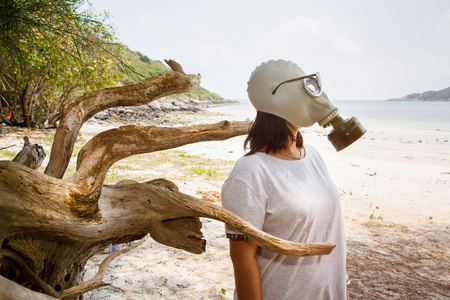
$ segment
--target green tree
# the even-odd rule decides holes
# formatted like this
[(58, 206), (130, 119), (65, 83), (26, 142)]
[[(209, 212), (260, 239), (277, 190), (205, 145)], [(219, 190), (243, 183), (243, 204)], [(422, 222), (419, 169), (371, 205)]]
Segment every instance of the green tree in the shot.
[[(27, 127), (42, 126), (53, 126), (59, 119), (62, 106), (75, 97), (99, 89), (116, 85), (122, 76), (118, 71), (118, 66), (123, 66), (126, 48), (115, 40), (113, 29), (106, 24), (107, 15), (100, 17), (85, 11), (80, 11), (80, 6), (85, 5), (85, 0), (0, 0), (0, 118), (11, 124), (21, 124)], [(11, 111), (10, 119), (4, 115)]]

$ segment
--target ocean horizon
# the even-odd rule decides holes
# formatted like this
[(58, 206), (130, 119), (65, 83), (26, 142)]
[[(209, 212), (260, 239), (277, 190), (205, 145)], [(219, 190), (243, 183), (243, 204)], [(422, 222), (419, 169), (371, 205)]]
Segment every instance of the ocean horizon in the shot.
[[(364, 138), (379, 138), (382, 134), (385, 139), (400, 140), (408, 142), (436, 142), (449, 144), (450, 136), (450, 102), (423, 102), (368, 100), (336, 100), (331, 102), (339, 109), (341, 116), (345, 119), (355, 116), (364, 126), (368, 130)], [(242, 121), (248, 119), (252, 120), (256, 116), (256, 112), (248, 100), (242, 99), (236, 99), (241, 104), (208, 108), (207, 111), (219, 113), (231, 121)], [(312, 128), (320, 128), (316, 123)]]

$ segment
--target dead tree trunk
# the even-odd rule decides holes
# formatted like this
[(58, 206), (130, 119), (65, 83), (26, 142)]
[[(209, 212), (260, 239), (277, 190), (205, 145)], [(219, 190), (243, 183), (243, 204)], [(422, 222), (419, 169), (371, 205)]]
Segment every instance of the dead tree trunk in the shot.
[[(163, 244), (195, 253), (204, 252), (206, 241), (202, 238), (200, 216), (220, 220), (237, 228), (262, 247), (281, 253), (298, 256), (329, 254), (334, 248), (334, 244), (322, 243), (302, 245), (281, 240), (259, 231), (230, 212), (220, 207), (179, 192), (175, 184), (163, 179), (127, 185), (102, 185), (108, 170), (116, 161), (132, 155), (162, 150), (200, 141), (221, 140), (246, 133), (249, 125), (245, 122), (230, 122), (226, 121), (211, 125), (199, 125), (180, 128), (168, 128), (125, 126), (98, 134), (85, 145), (79, 153), (76, 174), (62, 180), (75, 140), (82, 123), (97, 112), (112, 106), (142, 104), (171, 93), (188, 91), (200, 83), (200, 75), (188, 75), (177, 71), (148, 79), (142, 83), (132, 86), (98, 91), (70, 103), (64, 110), (64, 115), (56, 133), (49, 164), (45, 175), (16, 162), (0, 161), (0, 211), (1, 275), (29, 289), (42, 292), (54, 297), (72, 298), (101, 285), (101, 281), (78, 290), (71, 288), (82, 283), (84, 267), (88, 259), (109, 245), (127, 242), (143, 238), (148, 232), (153, 239)], [(23, 288), (1, 279), (0, 286), (12, 286), (23, 292)]]

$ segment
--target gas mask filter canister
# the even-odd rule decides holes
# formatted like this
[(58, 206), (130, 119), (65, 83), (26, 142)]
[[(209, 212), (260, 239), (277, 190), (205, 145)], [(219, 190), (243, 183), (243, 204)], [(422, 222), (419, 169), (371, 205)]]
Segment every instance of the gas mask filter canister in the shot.
[(250, 101), (257, 111), (273, 114), (278, 116), (286, 120), (299, 129), (303, 127), (310, 127), (316, 122), (323, 127), (327, 127), (331, 125), (333, 129), (328, 135), (329, 140), (337, 151), (344, 149), (362, 136), (367, 131), (356, 117), (344, 120), (339, 114), (338, 110), (330, 101), (327, 96), (322, 90), (322, 84), (319, 73), (306, 75), (303, 70), (294, 63), (289, 61), (279, 60), (272, 60), (262, 64), (255, 69), (249, 78), (247, 91)]

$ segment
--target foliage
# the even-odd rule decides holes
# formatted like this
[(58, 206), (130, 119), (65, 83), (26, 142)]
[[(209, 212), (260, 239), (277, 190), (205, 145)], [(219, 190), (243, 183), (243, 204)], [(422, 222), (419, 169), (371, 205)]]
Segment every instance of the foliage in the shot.
[(129, 69), (123, 70), (123, 78), (121, 82), (123, 85), (127, 85), (134, 84), (146, 78), (160, 74), (171, 72), (171, 69), (159, 61), (149, 59), (147, 56), (143, 55), (139, 52), (134, 52), (128, 49), (126, 56), (128, 64), (133, 71)]
[[(87, 0), (0, 0), (0, 121), (13, 125), (19, 125), (29, 127), (54, 127), (61, 116), (63, 106), (71, 100), (81, 95), (103, 88), (126, 84), (133, 84), (145, 78), (172, 71), (159, 61), (155, 61), (138, 52), (133, 52), (115, 40), (113, 29), (107, 24), (108, 15), (97, 16), (88, 11), (79, 11), (81, 7)], [(223, 98), (200, 87), (189, 93), (171, 97), (173, 98), (186, 97), (203, 100), (217, 100)]]
[(200, 86), (190, 92), (182, 94), (182, 95), (187, 97), (189, 98), (201, 100), (223, 100), (223, 99), (219, 94), (212, 92), (211, 92), (204, 88)]
[[(138, 51), (134, 52), (130, 51), (127, 54), (128, 62), (129, 66), (135, 71), (125, 70), (123, 71), (124, 77), (121, 84), (127, 85), (136, 83), (145, 78), (172, 71), (161, 62), (156, 60), (152, 60)], [(187, 97), (192, 99), (203, 100), (222, 100), (223, 98), (216, 93), (211, 92), (204, 88), (199, 86), (192, 91), (187, 93), (176, 95), (171, 95), (170, 98), (177, 99), (181, 97)]]
[[(105, 24), (106, 16), (102, 19), (87, 12), (78, 11), (84, 0), (7, 0), (1, 0), (0, 8), (0, 117), (6, 122), (17, 125), (21, 124), (30, 127), (46, 124), (52, 125), (59, 119), (61, 107), (74, 97), (103, 88), (116, 85), (121, 76), (115, 65), (116, 62), (122, 62), (125, 48), (115, 41), (113, 30)], [(9, 119), (4, 116), (10, 111), (12, 113)]]

